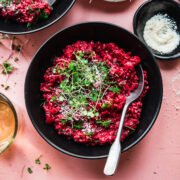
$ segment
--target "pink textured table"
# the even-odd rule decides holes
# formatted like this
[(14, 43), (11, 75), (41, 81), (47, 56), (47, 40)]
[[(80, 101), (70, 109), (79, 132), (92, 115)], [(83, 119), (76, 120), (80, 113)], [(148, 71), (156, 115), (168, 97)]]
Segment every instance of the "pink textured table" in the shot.
[[(17, 110), (19, 118), (19, 128), (18, 133), (14, 142), (9, 149), (0, 156), (0, 180), (17, 180), (21, 179), (28, 180), (41, 180), (51, 179), (55, 180), (88, 179), (104, 179), (141, 180), (180, 180), (180, 174), (180, 100), (180, 58), (171, 62), (158, 61), (162, 73), (164, 88), (164, 97), (160, 113), (153, 127), (143, 140), (134, 147), (123, 154), (120, 161), (116, 175), (112, 177), (107, 177), (103, 174), (103, 170), (105, 159), (99, 160), (87, 160), (70, 157), (56, 150), (44, 141), (36, 131), (31, 122), (26, 111), (24, 99), (24, 83), (27, 70), (33, 56), (42, 43), (59, 30), (72, 24), (84, 21), (92, 21), (96, 20), (110, 22), (121, 26), (132, 31), (132, 22), (133, 16), (138, 7), (145, 1), (143, 0), (134, 0), (121, 3), (108, 3), (101, 0), (93, 0), (91, 4), (86, 0), (77, 0), (72, 9), (57, 23), (45, 30), (33, 34), (18, 36), (25, 44), (23, 48), (23, 55), (20, 55), (19, 61), (15, 63), (16, 69), (9, 77), (7, 84), (11, 86), (7, 91), (0, 87), (0, 91), (9, 97), (15, 106)], [(9, 53), (8, 49), (4, 48), (0, 45), (0, 62), (6, 59)], [(42, 156), (40, 165), (34, 163), (34, 161), (40, 154)], [(46, 162), (52, 167), (49, 171), (42, 170)], [(5, 77), (0, 72), (0, 84), (5, 82)], [(28, 166), (34, 172), (30, 175), (27, 171)]]

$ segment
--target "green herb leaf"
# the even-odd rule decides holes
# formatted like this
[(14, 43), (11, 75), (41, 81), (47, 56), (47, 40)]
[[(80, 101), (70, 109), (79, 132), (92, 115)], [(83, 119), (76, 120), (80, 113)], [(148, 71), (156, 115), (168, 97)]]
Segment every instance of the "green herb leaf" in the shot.
[(120, 89), (116, 86), (108, 89), (116, 93), (120, 93)]
[(97, 101), (97, 100), (99, 93), (97, 90), (92, 90), (92, 93), (89, 95), (92, 101), (95, 101), (93, 102)]
[(0, 38), (1, 39), (9, 39), (5, 36), (4, 36)]
[(86, 135), (90, 136), (94, 134), (95, 133), (89, 132), (91, 133), (85, 132), (84, 131), (84, 135)]
[(32, 25), (32, 23), (28, 22), (26, 26), (27, 26), (27, 28), (31, 27)]
[(111, 120), (105, 121), (97, 120), (96, 122), (97, 124), (101, 124), (102, 126), (107, 127), (111, 124)]
[(10, 86), (6, 86), (5, 89), (6, 90), (8, 90)]
[(67, 119), (59, 119), (60, 122), (64, 125), (65, 125), (67, 121), (65, 120)]
[(13, 65), (8, 62), (4, 62), (3, 65), (4, 70), (2, 72), (3, 74), (7, 73), (11, 73), (13, 70)]
[(56, 96), (53, 96), (50, 101), (51, 102), (55, 101), (57, 98)]
[(99, 116), (99, 112), (97, 112), (94, 114), (96, 118), (97, 117)]
[(28, 7), (28, 10), (32, 12), (34, 12), (34, 9), (30, 7)]
[(40, 19), (47, 19), (48, 17), (48, 15), (44, 9), (40, 14)]
[(44, 168), (42, 169), (47, 170), (51, 169), (51, 167), (49, 166), (50, 165), (46, 163)]
[(84, 59), (83, 59), (80, 61), (84, 64), (87, 64), (88, 62), (88, 60)]
[(45, 105), (46, 102), (44, 101), (39, 105), (41, 106)]
[(27, 168), (27, 171), (31, 174), (33, 172), (31, 168)]
[(84, 57), (84, 53), (82, 51), (78, 51), (77, 53), (80, 57)]
[(80, 125), (74, 124), (73, 127), (79, 130), (82, 129), (82, 125)]
[(17, 52), (20, 52), (22, 47), (21, 45), (17, 45), (15, 49)]
[(42, 156), (41, 154), (39, 157), (35, 159), (35, 163), (37, 164), (41, 164), (40, 159)]
[(110, 103), (102, 103), (104, 104), (100, 107), (103, 109), (106, 108), (109, 104)]
[(66, 114), (67, 119), (71, 121), (74, 121), (73, 118), (67, 115)]

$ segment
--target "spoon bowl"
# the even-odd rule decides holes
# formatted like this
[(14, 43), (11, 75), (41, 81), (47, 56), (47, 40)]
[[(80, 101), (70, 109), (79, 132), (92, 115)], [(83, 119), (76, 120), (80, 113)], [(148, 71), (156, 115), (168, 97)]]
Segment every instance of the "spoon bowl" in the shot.
[(57, 0), (46, 0), (51, 7), (56, 1)]

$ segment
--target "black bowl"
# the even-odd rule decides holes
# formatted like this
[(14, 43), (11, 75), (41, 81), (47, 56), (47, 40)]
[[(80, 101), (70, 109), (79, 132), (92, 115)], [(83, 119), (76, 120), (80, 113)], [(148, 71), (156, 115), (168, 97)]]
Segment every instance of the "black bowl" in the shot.
[(0, 33), (12, 34), (16, 34), (16, 35), (20, 34), (24, 34), (36, 32), (48, 27), (56, 22), (61, 18), (68, 12), (75, 2), (75, 0), (58, 0), (54, 6), (53, 5), (53, 10), (48, 18), (37, 22), (37, 24), (29, 28), (27, 28), (26, 24), (19, 23), (15, 21), (8, 20), (6, 23), (4, 19), (1, 15), (0, 18)]
[(148, 71), (148, 78), (150, 89), (145, 99), (142, 114), (139, 125), (135, 133), (128, 137), (122, 144), (122, 151), (126, 151), (137, 143), (145, 136), (152, 126), (156, 119), (160, 109), (162, 98), (162, 81), (160, 71), (158, 66), (153, 57), (153, 56), (146, 46), (135, 36), (126, 30), (118, 26), (106, 23), (100, 22), (89, 22), (71, 26), (60, 31), (53, 36), (43, 44), (34, 57), (29, 67), (26, 78), (25, 85), (25, 98), (27, 110), (31, 120), (34, 126), (39, 133), (47, 142), (58, 150), (63, 152), (69, 155), (82, 158), (95, 159), (108, 157), (107, 156), (110, 146), (111, 145), (102, 146), (98, 146), (92, 147), (77, 143), (72, 140), (68, 140), (66, 137), (58, 135), (53, 126), (45, 123), (45, 114), (43, 108), (40, 106), (41, 102), (42, 95), (40, 91), (40, 84), (43, 80), (43, 76), (45, 72), (48, 67), (52, 66), (52, 62), (55, 57), (62, 54), (62, 50), (66, 45), (71, 44), (79, 40), (92, 41), (90, 40), (105, 42), (115, 42), (118, 46), (123, 48), (127, 51), (133, 52), (133, 55), (139, 55), (142, 59), (142, 67)]
[[(133, 19), (133, 26), (134, 32), (140, 39), (141, 40), (145, 42), (143, 35), (144, 28), (146, 23), (150, 18), (159, 13), (168, 15), (176, 22), (177, 26), (177, 31), (180, 35), (180, 4), (172, 0), (150, 0), (141, 5), (136, 12)], [(175, 50), (168, 54), (162, 54), (157, 51), (153, 50), (150, 46), (149, 48), (152, 52), (156, 58), (164, 60), (175, 59), (179, 57), (180, 57), (180, 43), (177, 48)]]

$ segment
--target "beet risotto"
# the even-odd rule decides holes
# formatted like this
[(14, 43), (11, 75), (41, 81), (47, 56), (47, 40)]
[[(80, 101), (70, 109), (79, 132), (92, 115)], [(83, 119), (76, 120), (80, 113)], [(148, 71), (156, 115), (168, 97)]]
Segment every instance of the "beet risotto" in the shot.
[[(126, 53), (124, 50), (113, 43), (108, 43), (77, 41), (76, 43), (67, 46), (63, 51), (63, 55), (54, 59), (53, 66), (48, 68), (44, 76), (44, 81), (41, 85), (41, 89), (45, 100), (42, 104), (45, 111), (46, 119), (46, 123), (53, 124), (59, 135), (64, 135), (69, 138), (73, 138), (77, 142), (93, 145), (100, 144), (112, 143), (115, 139), (120, 120), (123, 107), (127, 97), (132, 91), (138, 87), (138, 78), (134, 66), (140, 63), (141, 59), (137, 56), (131, 56), (131, 52)], [(147, 72), (144, 71), (145, 84), (143, 92), (138, 100), (130, 105), (127, 112), (121, 138), (121, 142), (129, 135), (134, 132), (139, 122), (142, 106), (142, 99), (146, 94), (149, 88), (147, 78)]]
[(7, 20), (9, 19), (14, 20), (20, 23), (27, 23), (27, 27), (29, 27), (40, 19), (47, 19), (53, 9), (48, 4), (45, 0), (0, 0), (0, 14)]

